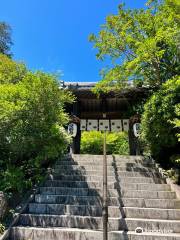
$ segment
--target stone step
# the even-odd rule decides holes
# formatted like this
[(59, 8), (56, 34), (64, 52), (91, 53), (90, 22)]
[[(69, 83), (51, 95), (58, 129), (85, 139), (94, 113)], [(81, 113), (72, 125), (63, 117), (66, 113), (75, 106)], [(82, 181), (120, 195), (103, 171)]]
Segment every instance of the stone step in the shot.
[[(111, 155), (107, 154), (107, 158), (110, 159), (129, 159), (142, 160), (147, 159), (147, 157), (140, 155), (119, 155), (115, 154)], [(72, 154), (70, 158), (68, 159), (90, 159), (88, 158), (95, 159), (101, 159), (103, 156), (103, 154), (99, 155), (83, 154)]]
[[(102, 180), (103, 176), (99, 176), (95, 175), (97, 176), (83, 175), (85, 176), (81, 175), (72, 175), (54, 174), (51, 176), (51, 180), (56, 180), (71, 181), (98, 181), (102, 182)], [(115, 176), (108, 176), (108, 181), (110, 182), (114, 182), (116, 181)]]
[[(83, 159), (81, 158), (87, 159), (91, 158), (92, 159), (98, 159), (103, 157), (102, 153), (101, 155), (93, 154), (71, 154), (73, 155), (69, 156), (69, 159)], [(139, 160), (140, 159), (144, 159), (144, 156), (140, 155), (120, 155), (114, 154), (112, 155), (107, 155), (108, 160), (109, 159), (113, 158), (118, 159), (135, 159)]]
[[(152, 208), (148, 208), (126, 207), (121, 207), (109, 206), (108, 210), (109, 216), (114, 218), (119, 217), (138, 218), (153, 219), (157, 219), (176, 220), (180, 220), (180, 210), (178, 209), (168, 209)], [(97, 206), (77, 205), (78, 206), (73, 205), (55, 204), (42, 204), (32, 203), (30, 204), (29, 205), (29, 213), (38, 214), (42, 214), (63, 215), (70, 215), (89, 216), (98, 217), (102, 216), (102, 208)]]
[(121, 211), (127, 218), (138, 218), (149, 219), (174, 220), (180, 220), (180, 209), (169, 209), (151, 208), (143, 208), (127, 207), (123, 207)]
[[(180, 201), (175, 199), (154, 199), (134, 198), (128, 198), (126, 197), (122, 198), (112, 197), (108, 199), (109, 206), (123, 206), (132, 207), (137, 206), (135, 207), (162, 208), (169, 208), (171, 209), (180, 207)], [(42, 195), (39, 194), (35, 195), (35, 203), (41, 203), (60, 204), (81, 205), (89, 205), (102, 206), (102, 197), (96, 196), (89, 197), (85, 196), (73, 197), (75, 196), (57, 195)]]
[[(51, 187), (57, 186), (58, 187), (76, 187), (81, 188), (79, 187), (86, 188), (101, 188), (103, 184), (102, 181), (76, 181), (70, 180), (72, 181), (65, 180), (67, 181), (61, 180), (48, 180), (44, 185), (44, 186)], [(108, 181), (108, 188), (115, 188), (120, 187), (117, 185), (126, 184), (154, 184), (152, 183), (159, 184), (163, 184), (164, 182), (164, 180), (159, 178), (140, 177), (135, 177), (131, 178), (119, 178), (119, 182), (113, 181)]]
[[(47, 228), (27, 227), (29, 228), (23, 227), (13, 227), (11, 230), (11, 240), (29, 240), (27, 239), (36, 240), (90, 240), (103, 240), (103, 235), (102, 231), (98, 231), (82, 229), (64, 228)], [(136, 233), (133, 231), (126, 232), (120, 231), (112, 231), (108, 233), (108, 239), (111, 240), (180, 240), (180, 234), (171, 233), (145, 232), (140, 234)]]
[[(108, 186), (109, 191), (111, 189), (124, 190), (128, 189), (129, 190), (147, 190), (154, 191), (152, 190), (159, 191), (170, 191), (171, 189), (169, 185), (167, 184), (157, 184), (151, 183), (153, 184), (139, 183), (122, 183), (121, 185), (118, 183), (110, 184)], [(53, 189), (54, 187), (57, 188), (62, 188), (67, 189), (67, 190), (72, 188), (72, 190), (77, 189), (77, 191), (80, 189), (98, 189), (98, 188), (102, 189), (103, 185), (103, 183), (96, 182), (90, 187), (87, 185), (83, 187), (73, 186), (75, 187), (63, 186), (59, 186), (59, 182), (53, 181), (49, 181), (45, 184), (44, 188), (47, 187)], [(41, 187), (40, 189), (42, 189)]]
[[(102, 217), (81, 216), (59, 215), (58, 215), (36, 214), (21, 214), (19, 218), (18, 226), (19, 225), (23, 226), (42, 227), (61, 227), (76, 228), (89, 229), (93, 229), (97, 230), (102, 229)], [(116, 227), (114, 224), (114, 229), (117, 229), (117, 223), (118, 225), (117, 219), (119, 222), (119, 218), (117, 218), (112, 222), (116, 223)]]
[[(180, 234), (164, 233), (154, 232), (156, 233), (149, 232), (145, 232), (141, 234), (139, 234), (133, 231), (134, 232), (130, 232), (131, 231), (123, 233), (123, 240), (155, 240), (180, 240)], [(120, 240), (120, 238), (122, 235), (122, 233), (120, 232), (113, 232), (112, 235), (112, 240)]]
[[(72, 196), (60, 195), (50, 195), (36, 194), (35, 197), (35, 203), (54, 203), (61, 204), (78, 205), (91, 205), (102, 206), (102, 197), (98, 196), (90, 196), (92, 197), (86, 196), (76, 196), (70, 195)], [(109, 205), (113, 205), (117, 206), (119, 203), (119, 201), (117, 197), (115, 198), (110, 198), (109, 201)]]
[(122, 198), (120, 204), (121, 202), (121, 206), (130, 207), (147, 208), (158, 208), (165, 209), (163, 208), (170, 209), (180, 209), (180, 200), (174, 199), (153, 199), (135, 198)]
[[(113, 155), (107, 155), (107, 161), (117, 162), (126, 162), (143, 163), (153, 163), (152, 159), (145, 158), (144, 156), (131, 156)], [(103, 155), (89, 155), (84, 154), (80, 155), (72, 155), (72, 158), (67, 159), (64, 161), (76, 161), (74, 162), (84, 161), (88, 162), (92, 161), (96, 162), (103, 161)], [(59, 163), (62, 159), (58, 161)]]
[[(43, 214), (39, 215), (35, 214), (21, 214), (19, 220), (19, 225), (23, 226), (40, 227), (53, 227), (78, 228), (85, 229), (102, 230), (102, 217), (79, 216), (61, 215), (62, 216), (56, 215), (51, 215)], [(179, 226), (180, 222), (180, 221), (171, 220), (149, 219), (149, 225), (146, 226), (159, 226), (159, 229), (167, 230), (174, 232), (180, 232)], [(109, 218), (108, 225), (108, 230), (111, 231), (116, 231), (125, 229), (130, 228), (132, 228), (132, 223), (133, 219), (131, 219), (131, 223), (129, 220), (129, 225), (127, 225), (126, 218)], [(138, 219), (142, 222), (143, 219)], [(148, 222), (147, 218), (145, 221)], [(171, 229), (169, 228), (168, 230), (168, 225)], [(134, 221), (136, 222), (136, 218)]]
[[(62, 165), (63, 164), (72, 164), (73, 162), (76, 164), (82, 161), (83, 165), (87, 163), (96, 163), (97, 165), (102, 163), (103, 161), (103, 155), (79, 155), (77, 156), (72, 156), (72, 158), (64, 158), (57, 161), (57, 163)], [(153, 161), (150, 159), (146, 159), (142, 156), (121, 156), (115, 155), (117, 156), (107, 155), (107, 162), (110, 163), (118, 164), (119, 163), (134, 163), (139, 164), (137, 163), (144, 164), (153, 164)]]
[(129, 218), (125, 218), (124, 221), (124, 225), (123, 229), (126, 231), (134, 231), (138, 228), (142, 228), (144, 231), (145, 232), (160, 232), (161, 230), (161, 233), (180, 233), (180, 220), (167, 220), (153, 219)]
[[(137, 168), (129, 168), (123, 167), (118, 170), (114, 169), (115, 170), (108, 169), (107, 172), (108, 176), (121, 175), (121, 173), (124, 174), (125, 172), (130, 173), (135, 173), (136, 176), (136, 173), (141, 174), (145, 174), (145, 176), (153, 176), (155, 175), (160, 176), (158, 173), (159, 173), (157, 169)], [(53, 169), (53, 174), (57, 174), (62, 175), (60, 174), (69, 175), (84, 175), (102, 175), (103, 173), (103, 169), (90, 170), (84, 169), (78, 170), (80, 169), (74, 170), (70, 169), (72, 168), (67, 169), (63, 169), (57, 168), (59, 169)]]
[[(87, 216), (98, 217), (102, 217), (102, 207), (98, 206), (89, 205), (75, 205), (55, 204), (44, 204), (34, 203), (30, 203), (29, 206), (29, 213), (32, 214), (43, 214), (62, 215), (70, 215)], [(123, 212), (120, 211), (119, 207), (115, 206), (110, 206), (108, 209), (108, 213), (110, 217), (122, 217)]]
[[(103, 174), (101, 174), (98, 172), (96, 172), (96, 175), (91, 175), (89, 172), (89, 175), (81, 175), (83, 174), (76, 175), (72, 173), (72, 174), (69, 173), (69, 175), (63, 174), (54, 174), (52, 175), (52, 179), (56, 180), (60, 180), (81, 181), (102, 181), (103, 177)], [(114, 181), (117, 179), (127, 177), (145, 177), (160, 178), (160, 174), (156, 173), (144, 172), (131, 172), (121, 171), (120, 173), (119, 171), (117, 175), (113, 174), (114, 175), (108, 175), (108, 181)]]
[[(73, 188), (55, 187), (40, 187), (39, 192), (41, 193), (39, 194), (49, 195), (47, 194), (54, 195), (63, 195), (84, 196), (102, 196), (102, 189), (83, 188)], [(113, 197), (118, 197), (118, 193), (116, 189), (109, 189), (108, 192), (108, 196)]]
[(139, 183), (140, 184), (134, 183), (124, 183), (120, 185), (119, 186), (117, 182), (116, 187), (117, 189), (128, 190), (139, 190), (156, 191), (171, 191), (171, 189), (169, 185), (167, 184), (157, 184), (151, 183), (153, 184)]
[[(54, 168), (58, 169), (62, 169), (67, 170), (65, 169), (82, 170), (86, 169), (89, 170), (102, 170), (103, 168), (103, 164), (99, 165), (98, 165), (94, 162), (86, 164), (81, 165), (81, 163), (76, 164), (76, 162), (73, 163), (75, 164), (69, 165), (56, 164), (55, 163)], [(107, 169), (110, 170), (125, 168), (133, 171), (134, 170), (138, 169), (151, 170), (153, 167), (154, 169), (156, 168), (155, 165), (142, 164), (130, 163), (122, 163), (116, 164), (118, 165), (111, 163), (113, 164), (107, 164)]]
[[(35, 202), (38, 203), (59, 203), (64, 204), (83, 205), (101, 205), (102, 201), (102, 197), (100, 196), (80, 196), (68, 195), (70, 196), (62, 195), (50, 195), (36, 194), (35, 197)], [(153, 194), (152, 193), (148, 194), (148, 192), (140, 191), (137, 193), (132, 194), (131, 191), (130, 192), (122, 194), (121, 198), (117, 197), (109, 197), (108, 199), (109, 205), (115, 206), (119, 205), (123, 205), (122, 200), (122, 198), (129, 198), (136, 199), (138, 198), (143, 199), (141, 198), (148, 199), (171, 199), (176, 198), (173, 196), (175, 196), (173, 192), (163, 192), (163, 194), (157, 196), (156, 197), (157, 193)]]
[(138, 190), (125, 190), (121, 192), (121, 197), (132, 198), (137, 198), (154, 199), (175, 199), (176, 197), (176, 193), (171, 191), (154, 191)]
[[(33, 200), (28, 206), (27, 212), (20, 215), (17, 227), (12, 227), (10, 240), (103, 240), (102, 227), (103, 229), (102, 214), (103, 161), (103, 155), (83, 155), (72, 155), (58, 161), (54, 166), (53, 171), (48, 180), (39, 189), (39, 193), (35, 195)], [(141, 156), (131, 156), (107, 155), (108, 171), (108, 210), (109, 220), (108, 224), (109, 240), (180, 240), (180, 200), (176, 200), (176, 195), (158, 172), (152, 160), (148, 160)], [(137, 229), (142, 230), (142, 233), (136, 233)]]
[(24, 227), (20, 226), (22, 227), (14, 227), (11, 229), (10, 238), (12, 240), (103, 240), (102, 232), (100, 231), (89, 230), (69, 228), (51, 228), (45, 227), (47, 228), (35, 227)]
[[(92, 170), (102, 170), (103, 168), (103, 164), (99, 165), (95, 165), (95, 163), (94, 162), (90, 164), (91, 163), (83, 164), (79, 163), (77, 164), (76, 162), (72, 162), (72, 164), (66, 164), (66, 162), (61, 162), (61, 164), (55, 164), (54, 167), (56, 169), (60, 169), (81, 170), (85, 170), (83, 169)], [(131, 170), (133, 170), (133, 168), (143, 168), (149, 170), (150, 170), (155, 167), (153, 163), (151, 165), (150, 163), (148, 164), (129, 163), (128, 163), (117, 163), (116, 165), (114, 164), (108, 164), (107, 167), (108, 170), (113, 170), (115, 169), (120, 170), (122, 168), (127, 168)]]
[[(42, 194), (50, 194), (69, 195), (81, 196), (84, 195), (91, 196), (102, 195), (103, 188), (95, 188), (97, 189), (91, 188), (85, 188), (65, 187), (40, 187), (38, 191)], [(170, 191), (170, 186), (165, 184), (125, 184), (118, 187), (117, 185), (117, 189), (108, 189), (108, 195), (113, 197), (114, 196), (120, 196), (122, 191), (131, 190), (137, 190), (156, 191)]]
[[(54, 180), (49, 180), (44, 183), (44, 187), (69, 187), (86, 188), (101, 188), (103, 185), (103, 183), (99, 181), (70, 181)], [(108, 188), (112, 188), (111, 189), (115, 188), (116, 184), (116, 182), (108, 182)]]
[[(155, 190), (151, 191), (145, 190), (135, 190), (123, 189), (119, 191), (118, 191), (114, 189), (109, 189), (108, 192), (108, 196), (111, 197), (121, 197), (136, 198), (140, 197), (141, 198), (145, 198), (156, 199), (161, 198), (168, 199), (172, 199), (176, 198), (176, 196), (175, 192), (169, 191), (159, 191)], [(87, 189), (77, 188), (65, 188), (57, 187), (51, 188), (45, 187), (41, 187), (40, 190), (40, 194), (47, 195), (68, 195), (66, 196), (73, 195), (74, 197), (77, 196), (102, 196), (102, 189), (91, 189), (85, 188)]]
[[(64, 165), (72, 165), (70, 164), (78, 165), (76, 164), (88, 165), (94, 163), (96, 163), (98, 165), (102, 165), (103, 163), (103, 155), (101, 158), (97, 159), (88, 158), (86, 159), (80, 158), (82, 159), (75, 159), (67, 160), (69, 161), (62, 159), (64, 160), (59, 160), (55, 163), (57, 164)], [(141, 164), (153, 164), (155, 163), (151, 160), (139, 159), (129, 158), (131, 159), (121, 159), (115, 160), (111, 158), (107, 158), (107, 164), (110, 165), (115, 165), (115, 166), (119, 164), (126, 164), (130, 163)]]

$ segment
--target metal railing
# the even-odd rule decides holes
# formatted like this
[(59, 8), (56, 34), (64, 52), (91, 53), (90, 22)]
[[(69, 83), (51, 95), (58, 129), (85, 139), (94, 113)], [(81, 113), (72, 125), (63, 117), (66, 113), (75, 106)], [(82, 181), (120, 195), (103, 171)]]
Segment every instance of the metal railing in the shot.
[(108, 240), (108, 205), (107, 188), (107, 163), (106, 146), (106, 131), (104, 131), (104, 135), (103, 150), (103, 206), (102, 210), (103, 224), (103, 240)]

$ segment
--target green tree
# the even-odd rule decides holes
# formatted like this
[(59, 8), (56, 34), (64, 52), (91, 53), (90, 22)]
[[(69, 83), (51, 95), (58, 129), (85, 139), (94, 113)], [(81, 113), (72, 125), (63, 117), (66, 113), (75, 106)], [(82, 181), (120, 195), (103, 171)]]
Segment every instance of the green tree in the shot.
[[(16, 84), (6, 84), (0, 85), (0, 105), (1, 115), (0, 119), (1, 125), (1, 138), (8, 147), (9, 154), (13, 155), (13, 160), (17, 159), (18, 160), (37, 155), (39, 152), (43, 152), (43, 148), (50, 144), (54, 145), (55, 141), (51, 136), (55, 137), (59, 127), (67, 122), (67, 117), (63, 110), (64, 102), (68, 100), (68, 96), (58, 88), (58, 84), (52, 76), (38, 72), (39, 73), (28, 73), (20, 83)], [(58, 142), (57, 140), (56, 146), (58, 146)]]
[(180, 2), (177, 0), (171, 0), (155, 1), (148, 1), (146, 5), (146, 9), (125, 9), (123, 3), (119, 7), (118, 15), (111, 15), (106, 18), (106, 22), (97, 36), (93, 34), (89, 37), (90, 41), (94, 42), (94, 47), (98, 49), (97, 58), (102, 60), (106, 57), (109, 57), (112, 61), (112, 67), (102, 71), (102, 81), (99, 82), (96, 87), (96, 91), (108, 91), (114, 89), (118, 89), (122, 87), (127, 87), (129, 81), (133, 81), (136, 85), (150, 85), (151, 87), (158, 88), (162, 83), (176, 75), (178, 75), (180, 71), (180, 57), (179, 59), (180, 53), (178, 49), (180, 17), (179, 18)]
[(8, 24), (4, 22), (0, 22), (0, 53), (4, 54), (8, 56), (11, 56), (10, 49), (12, 44), (11, 33), (11, 28)]
[(171, 122), (173, 123), (175, 128), (177, 128), (177, 130), (179, 130), (177, 134), (178, 140), (180, 143), (180, 103), (176, 105), (175, 108), (175, 112), (177, 117)]
[(27, 72), (26, 66), (22, 63), (18, 63), (14, 61), (13, 62), (10, 58), (3, 54), (0, 54), (0, 84), (16, 83), (20, 81), (21, 81)]
[(179, 133), (179, 127), (175, 128), (172, 121), (180, 116), (178, 116), (177, 107), (179, 106), (180, 98), (180, 77), (176, 77), (163, 84), (161, 89), (154, 94), (147, 102), (144, 108), (144, 112), (142, 116), (142, 131), (141, 138), (149, 145), (152, 155), (159, 159), (163, 160), (178, 152), (179, 145), (178, 140), (177, 134)]
[[(59, 84), (57, 78), (52, 75), (39, 72), (33, 73), (26, 70), (23, 65), (19, 65), (10, 59), (5, 58), (0, 69), (0, 76), (4, 75), (4, 68), (3, 64), (8, 67), (9, 71), (7, 74), (8, 80), (1, 82), (0, 87), (0, 153), (0, 177), (1, 179), (0, 190), (13, 191), (20, 191), (27, 185), (32, 183), (33, 179), (37, 180), (40, 176), (41, 168), (61, 155), (65, 150), (70, 139), (63, 127), (68, 123), (68, 115), (65, 113), (64, 108), (65, 103), (73, 102), (73, 98), (70, 93), (59, 88)], [(18, 185), (24, 181), (24, 184)], [(18, 181), (13, 179), (21, 179)], [(18, 82), (18, 76), (20, 77)]]

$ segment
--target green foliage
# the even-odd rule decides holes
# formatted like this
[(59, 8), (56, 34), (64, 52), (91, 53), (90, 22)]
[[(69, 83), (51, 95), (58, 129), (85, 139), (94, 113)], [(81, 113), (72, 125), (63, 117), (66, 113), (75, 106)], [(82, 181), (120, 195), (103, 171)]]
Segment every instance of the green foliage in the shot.
[(0, 234), (3, 234), (5, 230), (5, 226), (1, 223), (0, 224)]
[(180, 183), (180, 177), (178, 172), (176, 172), (178, 171), (172, 168), (166, 171), (164, 171), (164, 173), (166, 176), (166, 177), (171, 178), (171, 181), (172, 179), (174, 183), (179, 185)]
[(170, 177), (176, 184), (180, 185), (180, 154), (173, 154), (170, 158), (171, 168), (166, 171), (166, 172), (169, 178)]
[(6, 192), (22, 192), (23, 189), (26, 182), (24, 182), (24, 173), (20, 167), (16, 167), (16, 166), (11, 165), (6, 167), (8, 168), (2, 173), (2, 177), (1, 188)]
[(103, 60), (107, 55), (112, 61), (112, 67), (109, 68), (102, 71), (102, 81), (99, 82), (94, 90), (96, 92), (114, 90), (128, 86), (128, 81), (132, 81), (139, 86), (147, 84), (158, 89), (162, 83), (180, 73), (179, 49), (178, 51), (180, 16), (179, 18), (180, 3), (178, 0), (165, 0), (161, 1), (148, 1), (146, 9), (126, 9), (122, 3), (119, 7), (118, 15), (108, 15), (106, 21), (97, 37), (93, 33), (89, 38), (90, 41), (94, 42), (94, 47), (98, 49), (97, 58)]
[(33, 181), (40, 181), (43, 167), (60, 156), (66, 149), (67, 145), (70, 140), (63, 126), (67, 124), (68, 120), (68, 116), (64, 111), (64, 104), (72, 102), (73, 98), (70, 93), (60, 89), (56, 77), (51, 75), (40, 72), (33, 73), (27, 70), (24, 65), (18, 64), (5, 56), (0, 55), (0, 72), (0, 143), (0, 178), (2, 179), (2, 183), (0, 186), (0, 190), (8, 192), (22, 192), (24, 188), (32, 185)]
[[(168, 150), (176, 151), (178, 148), (178, 143), (177, 134), (179, 131), (179, 129), (174, 127), (172, 123), (173, 120), (178, 117), (176, 111), (177, 105), (180, 101), (180, 77), (176, 77), (170, 80), (163, 84), (161, 89), (151, 97), (145, 105), (144, 110), (142, 117), (142, 133), (141, 135), (142, 139), (146, 141), (149, 145), (152, 154), (159, 158), (164, 151), (165, 156)], [(171, 153), (169, 151), (169, 156)]]
[[(81, 142), (81, 153), (98, 154), (102, 154), (103, 152), (103, 144), (104, 138), (103, 133), (96, 131), (92, 131), (88, 132), (84, 132), (82, 133)], [(129, 153), (129, 149), (128, 138), (127, 133), (123, 132), (119, 132), (121, 133), (107, 133), (107, 139), (106, 137), (107, 147), (107, 154), (117, 154), (128, 155)]]
[(12, 44), (11, 35), (11, 28), (8, 24), (4, 22), (0, 22), (0, 53), (10, 56), (11, 55), (10, 52), (10, 48)]
[[(102, 80), (96, 86), (93, 91), (99, 95), (104, 92), (114, 91), (130, 87), (130, 81), (136, 87), (147, 86), (152, 97), (145, 103), (144, 99), (135, 106), (136, 113), (143, 113), (142, 118), (142, 123), (141, 146), (143, 146), (145, 152), (152, 154), (167, 170), (174, 167), (180, 168), (179, 162), (179, 158), (173, 161), (170, 157), (179, 152), (180, 144), (180, 63), (179, 39), (180, 21), (180, 1), (176, 0), (148, 0), (144, 9), (126, 9), (122, 3), (119, 7), (118, 14), (107, 16), (106, 23), (102, 26), (98, 35), (92, 34), (88, 39), (94, 43), (94, 47), (98, 49), (97, 56), (98, 59), (103, 60), (107, 57), (113, 62), (110, 67), (101, 71)], [(176, 171), (173, 169), (170, 174), (173, 175)], [(133, 116), (133, 106), (130, 110)]]
[(113, 154), (128, 155), (129, 153), (129, 149), (128, 134), (125, 132), (120, 132), (118, 133), (109, 133), (107, 136), (107, 153), (109, 154)]
[(5, 55), (1, 54), (0, 55), (0, 84), (15, 83), (16, 83), (22, 80), (22, 79), (25, 75), (27, 72), (27, 70), (24, 64), (13, 61)]
[(103, 136), (101, 132), (96, 131), (92, 131), (88, 132), (84, 131), (81, 135), (81, 153), (89, 153), (100, 154), (102, 153), (103, 143)]
[(177, 116), (177, 118), (176, 118), (171, 122), (175, 125), (175, 129), (176, 127), (178, 131), (179, 128), (179, 130), (177, 134), (178, 140), (180, 143), (180, 103), (176, 105), (175, 108), (175, 112)]
[(180, 154), (174, 154), (176, 155), (172, 155), (170, 159), (173, 164), (175, 167), (180, 169)]

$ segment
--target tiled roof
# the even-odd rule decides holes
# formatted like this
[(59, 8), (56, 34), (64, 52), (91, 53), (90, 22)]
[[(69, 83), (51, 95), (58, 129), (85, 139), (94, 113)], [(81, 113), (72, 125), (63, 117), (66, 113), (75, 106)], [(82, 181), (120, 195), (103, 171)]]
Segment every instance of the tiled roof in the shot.
[(90, 89), (95, 86), (96, 82), (61, 82), (61, 86), (64, 88), (73, 89), (80, 89), (78, 90), (83, 89)]

